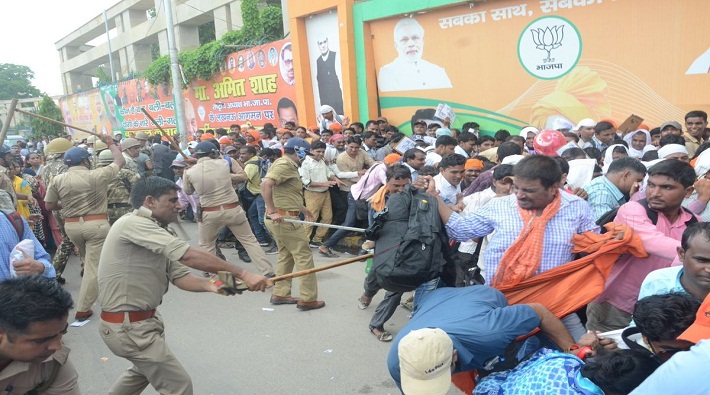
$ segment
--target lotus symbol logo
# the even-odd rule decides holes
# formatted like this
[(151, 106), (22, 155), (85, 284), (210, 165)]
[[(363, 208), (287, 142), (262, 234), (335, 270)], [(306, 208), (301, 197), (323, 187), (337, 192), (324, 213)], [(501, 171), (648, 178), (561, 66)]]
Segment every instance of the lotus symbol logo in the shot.
[[(558, 16), (544, 16), (533, 21), (520, 31), (518, 43), (518, 54), (520, 62), (524, 69), (535, 78), (548, 80), (560, 78), (575, 68), (582, 54), (582, 40), (579, 31), (571, 21)], [(541, 51), (546, 51), (546, 56), (541, 56)]]
[(555, 58), (551, 58), (551, 51), (561, 46), (564, 35), (564, 25), (533, 29), (530, 30), (532, 37), (537, 49), (547, 51), (547, 58), (542, 61), (546, 62), (554, 62)]

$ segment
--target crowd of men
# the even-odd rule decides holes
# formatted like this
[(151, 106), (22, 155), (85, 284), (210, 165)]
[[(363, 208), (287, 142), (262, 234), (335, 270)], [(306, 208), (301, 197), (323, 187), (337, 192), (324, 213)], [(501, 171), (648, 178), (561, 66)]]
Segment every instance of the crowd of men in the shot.
[[(394, 336), (383, 328), (404, 295), (388, 291), (368, 326), (377, 341), (393, 343), (387, 362), (392, 377), (405, 394), (446, 394), (453, 372), (478, 371), (477, 394), (499, 393), (500, 388), (515, 389), (537, 379), (556, 389), (562, 371), (586, 391), (560, 393), (655, 393), (644, 389), (673, 384), (685, 393), (707, 393), (710, 388), (691, 379), (693, 362), (709, 357), (708, 296), (710, 292), (710, 228), (703, 222), (710, 219), (710, 132), (705, 111), (691, 111), (685, 115), (685, 129), (676, 121), (622, 133), (612, 120), (581, 119), (574, 128), (542, 131), (529, 127), (486, 135), (474, 121), (453, 129), (447, 120), (413, 119), (409, 136), (383, 118), (355, 123), (324, 104), (318, 126), (309, 128), (286, 122), (285, 128), (240, 126), (195, 132), (186, 147), (177, 149), (177, 138), (145, 133), (95, 137), (77, 143), (61, 136), (46, 143), (2, 148), (0, 155), (0, 249), (0, 292), (13, 298), (0, 304), (0, 387), (22, 388), (19, 394), (41, 387), (40, 393), (79, 393), (75, 372), (60, 341), (73, 300), (56, 284), (64, 284), (63, 271), (72, 252), (81, 258), (83, 275), (74, 318), (83, 321), (94, 315), (95, 301), (100, 305), (101, 337), (112, 352), (134, 364), (112, 385), (111, 394), (139, 393), (150, 384), (160, 393), (193, 394), (191, 378), (164, 342), (162, 318), (155, 313), (170, 282), (186, 291), (224, 293), (225, 274), (251, 291), (272, 290), (270, 302), (304, 311), (323, 309), (315, 273), (299, 277), (299, 295), (292, 295), (291, 279), (273, 282), (274, 277), (314, 268), (314, 254), (331, 259), (349, 247), (361, 254), (377, 248), (377, 241), (349, 231), (303, 224), (302, 220), (346, 227), (369, 227), (386, 207), (390, 197), (409, 188), (418, 188), (437, 200), (438, 213), (449, 240), (446, 264), (454, 274), (423, 283), (414, 294), (412, 320)], [(509, 304), (501, 291), (579, 259), (573, 240), (580, 235), (597, 235), (610, 222), (624, 226), (640, 243), (638, 254), (623, 254), (612, 266), (602, 293), (575, 312), (557, 318), (543, 303)], [(639, 329), (639, 350), (619, 351), (610, 336), (631, 326)], [(197, 221), (200, 248), (192, 247), (168, 226), (177, 221)], [(226, 261), (221, 251), (231, 239), (242, 261), (253, 264), (259, 275)], [(366, 310), (381, 286), (368, 274), (357, 307)], [(16, 363), (37, 364), (36, 376), (4, 377), (3, 370)], [(22, 240), (29, 240), (34, 249), (13, 255)], [(538, 327), (543, 335), (517, 341)], [(35, 344), (33, 351), (22, 352), (20, 341)], [(135, 234), (152, 234), (151, 239), (137, 240)], [(509, 364), (512, 351), (520, 365)], [(275, 266), (266, 255), (279, 255)], [(596, 361), (583, 362), (592, 353)]]

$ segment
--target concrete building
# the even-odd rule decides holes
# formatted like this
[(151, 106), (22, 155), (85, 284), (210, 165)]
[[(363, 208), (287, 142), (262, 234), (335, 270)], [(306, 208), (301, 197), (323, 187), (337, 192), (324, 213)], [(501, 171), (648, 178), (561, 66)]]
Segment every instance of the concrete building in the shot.
[[(92, 80), (99, 66), (104, 66), (109, 71), (109, 41), (94, 46), (88, 43), (106, 36), (106, 24), (111, 32), (110, 47), (114, 65), (115, 77), (121, 78), (132, 72), (139, 73), (145, 70), (153, 60), (150, 49), (153, 44), (158, 44), (161, 55), (169, 54), (163, 0), (122, 0), (105, 11), (106, 19), (102, 13), (81, 26), (55, 44), (60, 56), (60, 67), (65, 95), (92, 88)], [(198, 27), (213, 21), (217, 39), (227, 32), (240, 29), (243, 25), (241, 10), (241, 0), (177, 0), (172, 3), (176, 42), (178, 51), (190, 50), (199, 47)], [(156, 16), (149, 17), (151, 13)]]
[[(11, 132), (7, 134), (17, 134), (19, 129), (29, 129), (29, 124), (31, 117), (17, 112), (15, 112), (10, 123)], [(44, 99), (41, 97), (37, 97), (35, 98), (19, 99), (16, 107), (25, 111), (32, 112), (37, 112), (40, 102)], [(0, 100), (0, 119), (3, 123), (6, 121), (12, 100)], [(53, 101), (57, 102), (57, 98), (52, 97)]]

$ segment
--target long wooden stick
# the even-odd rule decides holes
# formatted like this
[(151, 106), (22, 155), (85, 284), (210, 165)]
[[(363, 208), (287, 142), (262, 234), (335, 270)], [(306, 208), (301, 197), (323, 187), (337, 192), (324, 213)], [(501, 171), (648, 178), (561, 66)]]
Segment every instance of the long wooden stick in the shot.
[(374, 257), (374, 254), (365, 254), (367, 255), (362, 255), (334, 263), (305, 270), (291, 273), (280, 276), (273, 277), (270, 281), (275, 282), (295, 278), (322, 271), (345, 265), (352, 263), (366, 260), (370, 258)]
[(0, 144), (4, 144), (5, 139), (14, 113), (16, 111), (16, 107), (18, 103), (18, 99), (12, 99), (8, 112), (7, 117), (0, 131)]
[(66, 127), (81, 131), (100, 138), (102, 136), (101, 134), (84, 129), (74, 126), (46, 117), (36, 114), (19, 109), (15, 109), (15, 111), (26, 115), (34, 117)]
[(297, 220), (288, 218), (284, 218), (283, 221), (296, 224), (300, 224), (312, 226), (330, 228), (334, 229), (352, 231), (356, 232), (365, 233), (366, 229), (362, 228), (358, 228), (329, 224)]
[(164, 130), (155, 120), (145, 109), (144, 107), (140, 109), (146, 116), (161, 132), (169, 141), (173, 147), (173, 148), (177, 150), (180, 155), (186, 160), (189, 158), (185, 155), (185, 154), (180, 148), (177, 144), (174, 139), (167, 135), (167, 134)]

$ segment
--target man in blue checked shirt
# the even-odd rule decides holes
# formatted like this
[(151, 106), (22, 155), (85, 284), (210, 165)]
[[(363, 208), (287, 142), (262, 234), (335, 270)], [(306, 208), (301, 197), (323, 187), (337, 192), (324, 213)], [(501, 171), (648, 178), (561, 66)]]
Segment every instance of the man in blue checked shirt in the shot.
[(25, 220), (18, 216), (17, 219), (22, 221), (23, 229), (22, 238), (18, 237), (18, 233), (9, 218), (10, 213), (3, 210), (0, 214), (0, 280), (4, 280), (11, 277), (10, 264), (10, 254), (12, 250), (21, 240), (28, 239), (32, 240), (34, 245), (34, 255), (18, 261), (13, 264), (14, 269), (17, 275), (31, 275), (38, 274), (48, 278), (55, 278), (56, 274), (55, 270), (50, 261), (50, 257), (32, 231), (30, 226)]
[(594, 179), (588, 184), (584, 188), (588, 195), (588, 201), (591, 206), (596, 221), (609, 211), (619, 207), (628, 201), (628, 197), (634, 194), (639, 188), (646, 174), (646, 168), (639, 160), (629, 157), (624, 157), (616, 160), (611, 163), (605, 175)]
[[(543, 156), (530, 156), (523, 159), (514, 166), (514, 174), (513, 195), (496, 199), (465, 217), (453, 211), (438, 195), (435, 189), (433, 179), (429, 179), (428, 193), (439, 198), (439, 212), (450, 238), (461, 241), (492, 235), (484, 256), (484, 277), (487, 284), (491, 283), (507, 249), (529, 233), (531, 228), (541, 217), (546, 208), (555, 202), (560, 206), (544, 226), (542, 252), (535, 275), (574, 260), (572, 239), (573, 235), (591, 231), (598, 232), (599, 228), (596, 224), (589, 204), (577, 196), (564, 192), (560, 187), (562, 173), (558, 164), (551, 158)], [(573, 314), (563, 320), (576, 340), (586, 332), (577, 316)], [(525, 224), (522, 218), (523, 212), (532, 213), (532, 219)]]

